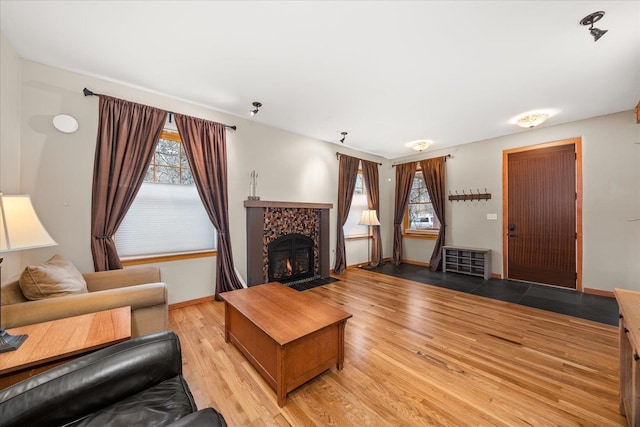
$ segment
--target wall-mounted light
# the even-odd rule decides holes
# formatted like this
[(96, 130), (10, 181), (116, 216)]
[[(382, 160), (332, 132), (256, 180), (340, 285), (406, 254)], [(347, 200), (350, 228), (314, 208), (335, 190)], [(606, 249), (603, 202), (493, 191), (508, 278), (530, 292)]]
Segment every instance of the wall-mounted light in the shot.
[(259, 108), (263, 106), (262, 105), (260, 102), (255, 101), (251, 103), (253, 104), (251, 105), (255, 108), (254, 109), (250, 111), (250, 113), (252, 117), (256, 115), (259, 111)]
[(604, 16), (605, 12), (603, 11), (599, 11), (591, 14), (583, 18), (579, 23), (584, 26), (590, 25), (589, 31), (594, 38), (594, 42), (598, 41), (604, 34), (608, 32), (608, 30), (602, 30), (598, 28), (594, 28), (593, 24), (598, 21)]
[(340, 140), (341, 143), (344, 143), (345, 140), (348, 133), (349, 132), (344, 131), (342, 133), (341, 131), (342, 138)]
[(54, 127), (59, 131), (63, 133), (73, 133), (77, 131), (79, 126), (78, 122), (73, 116), (65, 114), (58, 114), (53, 118), (52, 122)]

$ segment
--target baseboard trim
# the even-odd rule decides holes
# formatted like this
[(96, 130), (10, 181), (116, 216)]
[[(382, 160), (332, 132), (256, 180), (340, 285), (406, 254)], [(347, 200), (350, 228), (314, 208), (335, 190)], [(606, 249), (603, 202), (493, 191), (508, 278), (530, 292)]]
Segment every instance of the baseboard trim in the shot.
[(169, 310), (177, 309), (186, 307), (203, 303), (210, 302), (211, 302), (215, 300), (214, 296), (208, 296), (206, 297), (199, 298), (197, 299), (189, 300), (172, 304), (169, 304), (168, 309)]
[(614, 292), (590, 288), (584, 288), (583, 292), (586, 293), (601, 296), (612, 298), (616, 298)]
[(347, 264), (347, 269), (353, 269), (363, 267), (368, 265), (368, 262), (361, 262), (363, 263), (359, 263), (348, 265)]
[(428, 267), (431, 265), (427, 262), (426, 262), (410, 260), (403, 259), (401, 262), (407, 264), (421, 266)]

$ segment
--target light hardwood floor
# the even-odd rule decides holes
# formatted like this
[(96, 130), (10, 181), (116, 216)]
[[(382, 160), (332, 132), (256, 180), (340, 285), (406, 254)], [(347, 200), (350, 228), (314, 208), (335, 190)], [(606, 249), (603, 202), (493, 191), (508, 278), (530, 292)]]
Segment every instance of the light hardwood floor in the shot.
[(290, 393), (285, 407), (278, 408), (275, 394), (234, 346), (224, 342), (224, 304), (213, 301), (170, 311), (170, 326), (181, 337), (185, 375), (199, 407), (213, 406), (222, 413), (230, 426), (419, 426), (423, 425), (474, 426), (579, 426), (623, 426), (626, 420), (618, 412), (618, 333), (616, 327), (356, 269), (340, 277), (341, 281), (304, 292), (354, 315), (346, 325), (344, 370), (338, 371), (334, 368)]

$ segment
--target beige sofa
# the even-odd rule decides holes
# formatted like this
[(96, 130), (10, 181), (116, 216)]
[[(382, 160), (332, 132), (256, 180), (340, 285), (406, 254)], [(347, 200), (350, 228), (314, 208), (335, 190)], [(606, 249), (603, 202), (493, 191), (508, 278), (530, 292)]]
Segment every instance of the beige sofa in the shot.
[(131, 330), (132, 338), (168, 329), (168, 298), (166, 284), (160, 282), (160, 271), (155, 266), (82, 274), (87, 284), (88, 293), (70, 295), (34, 301), (27, 300), (24, 296), (17, 280), (3, 285), (1, 290), (2, 312), (2, 327), (10, 328), (125, 306), (131, 306)]

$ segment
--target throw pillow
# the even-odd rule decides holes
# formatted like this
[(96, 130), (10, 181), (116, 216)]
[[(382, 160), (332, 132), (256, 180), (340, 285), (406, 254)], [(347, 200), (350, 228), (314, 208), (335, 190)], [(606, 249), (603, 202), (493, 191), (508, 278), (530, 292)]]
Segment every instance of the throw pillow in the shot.
[(74, 294), (87, 293), (87, 285), (82, 275), (73, 264), (61, 255), (57, 254), (50, 259), (44, 264), (39, 266), (27, 266), (21, 275), (19, 282), (20, 287), (25, 297), (30, 300), (37, 300)]

